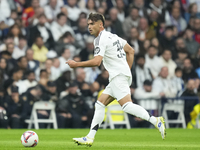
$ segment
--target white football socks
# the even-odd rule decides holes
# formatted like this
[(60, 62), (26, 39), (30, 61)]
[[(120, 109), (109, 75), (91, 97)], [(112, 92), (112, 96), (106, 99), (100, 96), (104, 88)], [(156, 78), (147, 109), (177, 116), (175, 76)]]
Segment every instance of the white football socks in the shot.
[(94, 138), (97, 131), (103, 121), (105, 114), (105, 105), (99, 101), (97, 99), (97, 102), (95, 104), (95, 111), (92, 122), (91, 126), (90, 131), (87, 136), (87, 137), (92, 138)]
[(152, 116), (150, 117), (149, 113), (142, 107), (138, 105), (131, 102), (129, 102), (125, 103), (122, 107), (123, 111), (129, 114), (133, 115), (142, 119), (150, 122), (154, 125), (156, 125), (157, 120), (156, 117)]

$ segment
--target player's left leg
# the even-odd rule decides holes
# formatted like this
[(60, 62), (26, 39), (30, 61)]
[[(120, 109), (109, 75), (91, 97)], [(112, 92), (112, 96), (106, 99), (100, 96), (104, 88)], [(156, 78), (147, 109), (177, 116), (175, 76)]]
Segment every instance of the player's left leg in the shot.
[(163, 139), (165, 139), (166, 132), (165, 129), (164, 118), (162, 117), (158, 117), (150, 116), (148, 112), (142, 107), (136, 104), (132, 103), (131, 97), (129, 93), (128, 95), (127, 95), (118, 101), (119, 103), (122, 107), (123, 111), (125, 111), (125, 112), (133, 115), (140, 118), (150, 122), (151, 123), (159, 130)]

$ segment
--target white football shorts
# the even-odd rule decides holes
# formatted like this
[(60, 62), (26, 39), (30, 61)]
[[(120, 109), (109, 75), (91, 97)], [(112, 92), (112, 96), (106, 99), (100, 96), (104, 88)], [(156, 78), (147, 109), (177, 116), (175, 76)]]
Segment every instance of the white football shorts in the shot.
[(125, 97), (126, 95), (131, 94), (130, 91), (130, 86), (132, 82), (132, 77), (126, 76), (122, 74), (118, 75), (111, 80), (109, 84), (108, 84), (103, 92), (105, 94), (107, 94), (111, 96), (117, 100), (118, 101)]

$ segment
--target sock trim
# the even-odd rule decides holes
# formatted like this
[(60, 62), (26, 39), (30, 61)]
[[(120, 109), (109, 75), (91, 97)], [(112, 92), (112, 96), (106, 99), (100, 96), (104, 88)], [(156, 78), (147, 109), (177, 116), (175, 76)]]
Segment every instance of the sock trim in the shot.
[(91, 129), (97, 131), (98, 131), (99, 125), (98, 124)]

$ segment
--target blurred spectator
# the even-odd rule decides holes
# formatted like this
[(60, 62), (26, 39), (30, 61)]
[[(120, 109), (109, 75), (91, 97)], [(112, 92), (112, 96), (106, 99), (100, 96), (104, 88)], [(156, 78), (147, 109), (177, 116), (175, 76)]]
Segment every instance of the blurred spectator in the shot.
[(181, 97), (183, 97), (184, 100), (184, 97), (188, 97), (186, 98), (190, 97), (190, 99), (185, 99), (184, 102), (184, 112), (186, 123), (186, 124), (191, 120), (190, 116), (190, 112), (192, 111), (194, 106), (199, 103), (198, 97), (196, 93), (194, 92), (196, 87), (195, 86), (195, 80), (191, 79), (190, 78), (187, 82), (187, 86), (185, 90), (182, 94)]
[(8, 119), (6, 109), (7, 103), (5, 103), (4, 94), (4, 90), (2, 86), (0, 86), (0, 116), (1, 114), (0, 121), (0, 128), (8, 128)]
[(154, 10), (158, 13), (160, 17), (159, 20), (162, 21), (168, 20), (170, 18), (169, 13), (165, 7), (164, 6), (163, 4), (162, 6), (162, 0), (152, 0), (152, 1), (149, 5), (150, 9), (147, 11), (150, 12), (152, 10)]
[(139, 9), (139, 16), (141, 17), (145, 17), (145, 19), (148, 15), (147, 9), (145, 7), (145, 0), (134, 0), (133, 3), (133, 5)]
[(133, 82), (134, 82), (136, 87), (142, 87), (145, 80), (147, 80), (152, 81), (153, 79), (152, 74), (150, 70), (147, 66), (146, 62), (145, 61), (145, 56), (143, 55), (137, 55), (136, 58), (136, 64), (134, 73), (133, 78)]
[(7, 88), (11, 86), (12, 84), (16, 84), (21, 81), (23, 75), (23, 71), (21, 69), (17, 68), (15, 68), (12, 72), (12, 76), (8, 79), (5, 81), (4, 85), (4, 89), (7, 90)]
[(146, 80), (143, 82), (143, 86), (136, 88), (134, 95), (135, 99), (137, 99), (138, 104), (144, 108), (152, 115), (158, 116), (158, 109), (159, 103), (157, 99), (163, 96), (165, 94), (161, 92), (160, 93), (154, 89), (152, 89), (152, 82), (150, 80)]
[(24, 8), (26, 0), (15, 0), (15, 3), (17, 10), (18, 15), (22, 15), (23, 11), (24, 11), (25, 7)]
[(181, 15), (180, 10), (180, 9), (175, 7), (173, 8), (172, 9), (170, 18), (167, 19), (166, 22), (167, 25), (173, 25), (177, 27), (179, 33), (180, 32), (181, 32), (185, 30), (187, 26), (187, 24), (185, 20)]
[(19, 44), (18, 45), (13, 52), (13, 58), (16, 59), (21, 58), (19, 57), (25, 56), (26, 51), (28, 47), (27, 44), (27, 42), (26, 37), (22, 36), (20, 36), (19, 39)]
[(97, 8), (97, 13), (99, 13), (105, 16), (105, 9), (101, 6)]
[(84, 90), (88, 90), (89, 89), (89, 85), (88, 84), (85, 80), (86, 80), (86, 73), (84, 69), (82, 68), (77, 68), (76, 71), (76, 79), (78, 86), (79, 90), (80, 88), (81, 94)]
[(183, 72), (181, 68), (177, 67), (175, 70), (175, 75), (172, 80), (173, 80), (175, 86), (177, 91), (178, 91), (177, 94), (177, 96), (180, 96), (180, 93), (182, 93), (185, 87), (184, 86), (184, 81), (182, 79)]
[(70, 71), (67, 71), (63, 72), (63, 73), (56, 81), (56, 83), (58, 95), (59, 96), (61, 92), (66, 90), (69, 86), (69, 82), (71, 81), (71, 72)]
[(159, 29), (160, 23), (163, 21), (159, 20), (159, 15), (157, 11), (154, 10), (153, 9), (149, 15), (149, 24), (150, 28), (155, 30), (157, 32)]
[(96, 7), (95, 0), (87, 0), (86, 5), (86, 10), (85, 11), (87, 14), (88, 15), (91, 13), (95, 13), (96, 11)]
[(26, 52), (26, 56), (28, 63), (28, 69), (31, 70), (36, 71), (40, 64), (39, 61), (38, 61), (33, 58), (34, 52), (33, 50), (29, 48), (29, 50), (28, 48)]
[[(77, 93), (78, 87), (77, 83), (73, 82), (71, 82), (69, 88), (69, 94), (62, 99), (63, 100), (58, 101), (58, 105), (57, 109), (58, 115), (58, 125), (60, 128), (64, 128), (68, 127), (72, 128), (85, 128), (87, 124), (87, 122), (86, 124), (88, 118), (87, 117), (88, 105), (85, 103), (84, 98)], [(70, 118), (70, 122), (69, 120)], [(68, 122), (68, 126), (67, 125)]]
[(185, 41), (187, 50), (190, 55), (194, 57), (195, 54), (197, 53), (199, 45), (193, 38), (194, 37), (194, 33), (191, 29), (187, 28), (189, 29), (186, 29), (185, 34)]
[(141, 41), (143, 44), (140, 49), (140, 53), (145, 55), (148, 51), (148, 47), (149, 48), (151, 44), (150, 40), (146, 39), (146, 40), (142, 42), (143, 41)]
[(94, 52), (94, 47), (93, 43), (94, 39), (92, 36), (89, 36), (86, 40), (86, 44), (85, 42), (86, 48), (81, 51), (80, 53), (81, 61), (84, 61), (92, 59), (94, 57), (94, 53), (93, 50)]
[(165, 32), (164, 35), (159, 38), (160, 45), (162, 46), (162, 49), (167, 49), (171, 50), (173, 58), (176, 56), (175, 49), (175, 44), (173, 36), (173, 27), (171, 26), (169, 26), (165, 28)]
[(200, 18), (195, 18), (194, 21), (194, 29), (195, 35), (194, 36), (196, 37), (194, 37), (197, 42), (200, 43)]
[(189, 55), (186, 50), (187, 49), (183, 49), (177, 52), (177, 59), (175, 59), (175, 61), (178, 67), (180, 67), (182, 70), (184, 66), (183, 65), (184, 60), (189, 56)]
[(64, 15), (66, 14), (60, 13), (57, 15), (57, 21), (52, 22), (51, 26), (51, 30), (54, 40), (54, 41), (58, 41), (60, 37), (62, 37), (63, 34), (68, 31), (74, 36), (74, 32), (72, 28), (71, 27), (67, 25), (67, 17)]
[(48, 20), (48, 22), (52, 23), (51, 22), (56, 19), (57, 15), (61, 12), (61, 9), (59, 5), (57, 0), (49, 0), (49, 4), (44, 7), (44, 11), (46, 16)]
[(56, 84), (54, 81), (48, 81), (47, 84), (47, 89), (44, 94), (43, 97), (44, 100), (48, 101), (52, 101), (56, 102), (58, 99), (57, 89)]
[(190, 19), (190, 17), (195, 17), (200, 18), (200, 12), (198, 12), (198, 8), (197, 3), (191, 3), (188, 8), (188, 12), (186, 12), (185, 11), (184, 16), (187, 22), (188, 23)]
[(67, 4), (69, 5), (66, 5), (66, 6), (68, 13), (68, 17), (72, 23), (72, 27), (73, 26), (75, 25), (77, 20), (78, 20), (79, 15), (81, 12), (81, 11), (77, 6), (77, 0), (67, 0)]
[(41, 97), (43, 93), (42, 92), (41, 88), (39, 86), (35, 86), (35, 87), (30, 88), (28, 91), (21, 96), (24, 102), (24, 107), (26, 115), (25, 116), (26, 119), (30, 119), (31, 114), (33, 105), (35, 102), (41, 100)]
[(68, 32), (65, 32), (61, 38), (60, 37), (59, 41), (56, 42), (55, 51), (57, 52), (58, 56), (62, 55), (62, 52), (63, 48), (70, 49), (71, 54), (70, 58), (72, 58), (75, 54), (79, 52), (78, 48), (77, 50), (75, 46), (76, 44), (75, 40), (71, 33), (67, 31)]
[(17, 46), (19, 45), (19, 37), (22, 36), (22, 32), (20, 26), (18, 24), (14, 24), (14, 25), (10, 27), (9, 31), (8, 35), (9, 33), (9, 35), (14, 37), (14, 45)]
[(85, 43), (88, 38), (90, 35), (87, 28), (87, 19), (85, 18), (79, 18), (78, 23), (77, 29), (74, 30), (75, 34), (75, 40), (79, 48), (80, 47), (82, 49), (84, 49), (86, 44)]
[(170, 97), (174, 97), (176, 96), (178, 91), (177, 90), (174, 84), (175, 84), (171, 79), (167, 78), (168, 76), (168, 68), (166, 67), (162, 67), (160, 71), (159, 76), (156, 78), (155, 79), (152, 86), (154, 88), (152, 89), (160, 93), (162, 92), (164, 94), (161, 96)]
[(1, 82), (2, 83), (9, 78), (7, 71), (7, 62), (5, 58), (0, 58), (0, 69), (1, 75), (0, 84), (1, 86)]
[(156, 32), (152, 29), (149, 27), (148, 22), (146, 18), (141, 18), (139, 22), (139, 27), (138, 25), (139, 31), (139, 40), (144, 41), (145, 39), (149, 39), (150, 40), (156, 36)]
[(69, 60), (69, 59), (71, 56), (70, 50), (68, 49), (63, 49), (62, 55), (59, 57), (60, 65), (60, 69), (62, 73), (69, 70), (69, 71), (73, 70), (69, 67), (70, 66), (65, 63)]
[(53, 48), (54, 48), (54, 40), (51, 32), (45, 25), (47, 21), (46, 16), (43, 14), (42, 13), (39, 17), (39, 21), (37, 25), (30, 28), (29, 30), (30, 34), (29, 32), (28, 44), (30, 48), (31, 47), (38, 36), (41, 36), (42, 37), (46, 47), (50, 49)]
[[(195, 71), (191, 62), (191, 59), (187, 58), (184, 60), (183, 66), (184, 64), (183, 69), (183, 75), (182, 80), (183, 78), (184, 82), (186, 82), (190, 79), (199, 80), (197, 73)], [(197, 80), (196, 82), (198, 82)]]
[(17, 59), (17, 63), (20, 70), (21, 69), (23, 72), (23, 80), (25, 77), (25, 75), (28, 70), (28, 65), (27, 58), (24, 56), (21, 57)]
[(200, 12), (200, 1), (198, 0), (189, 0), (190, 5), (192, 3), (196, 3), (197, 4), (198, 12)]
[[(44, 8), (40, 7), (37, 7), (34, 15), (35, 15), (34, 19), (33, 20), (32, 26), (36, 26), (39, 22), (39, 19), (42, 14), (44, 14)], [(48, 27), (50, 26), (48, 22), (45, 22), (45, 26)]]
[(158, 55), (161, 55), (163, 52), (163, 50), (160, 43), (159, 42), (158, 38), (156, 37), (154, 37), (151, 41), (151, 45), (155, 46), (158, 50)]
[(157, 52), (158, 52), (157, 48), (153, 46), (150, 46), (148, 49), (148, 51), (146, 55), (145, 56), (146, 64), (147, 66), (150, 70), (152, 74), (153, 78), (156, 78), (158, 75), (162, 66), (162, 65), (158, 56), (157, 57)]
[(33, 51), (34, 51), (33, 57), (36, 61), (37, 60), (42, 63), (46, 61), (47, 57), (46, 55), (48, 52), (47, 46), (46, 48), (44, 44), (43, 38), (42, 36), (38, 36), (37, 38), (36, 36), (35, 42), (32, 46)]
[(109, 76), (108, 71), (104, 69), (101, 73), (102, 74), (99, 74), (96, 80), (96, 82), (100, 83), (99, 84), (100, 90), (102, 89), (106, 89), (104, 88), (108, 85), (109, 81), (109, 78), (108, 80)]
[(184, 39), (182, 37), (178, 37), (180, 38), (177, 38), (175, 43), (176, 45), (175, 44), (176, 52), (183, 50), (181, 49), (186, 49), (187, 51), (186, 46), (186, 44)]
[(6, 109), (8, 114), (9, 120), (9, 126), (12, 128), (21, 128), (26, 114), (23, 108), (24, 106), (24, 105), (23, 101), (19, 95), (18, 88), (17, 86), (12, 86), (11, 89), (11, 96), (7, 96), (5, 99), (6, 103), (7, 103), (7, 107)]
[(3, 42), (0, 46), (0, 52), (3, 51), (7, 50), (6, 44), (7, 45), (14, 42), (14, 37), (9, 35), (5, 37)]
[(97, 77), (101, 72), (98, 67), (86, 67), (88, 68), (84, 68), (86, 75), (85, 81), (90, 84), (91, 84), (95, 81)]
[(7, 0), (2, 0), (1, 3), (1, 10), (0, 23), (2, 23), (6, 21), (6, 17), (7, 19), (9, 17), (11, 13), (11, 8), (10, 10), (9, 4)]
[[(130, 38), (129, 36), (127, 43), (128, 41), (129, 45), (133, 47), (135, 51), (134, 55), (135, 54), (142, 53), (140, 50), (141, 46), (142, 48), (142, 43), (139, 39), (138, 41), (138, 35), (139, 35), (138, 31), (136, 27), (132, 27), (130, 31)], [(144, 53), (146, 53), (145, 51)]]
[(53, 57), (53, 64), (51, 68), (51, 72), (53, 72), (53, 74), (51, 76), (51, 80), (54, 81), (60, 77), (61, 73), (60, 66), (60, 62), (58, 58), (59, 57), (55, 57), (54, 59)]
[(109, 12), (109, 15), (112, 23), (111, 27), (112, 29), (110, 30), (114, 32), (112, 33), (114, 33), (121, 37), (124, 37), (124, 33), (122, 28), (122, 24), (119, 20), (117, 16), (118, 15), (118, 11), (117, 8), (111, 8)]
[(10, 78), (12, 70), (16, 67), (17, 67), (17, 63), (15, 59), (12, 58), (10, 53), (8, 51), (4, 51), (0, 53), (1, 57), (6, 59), (7, 63), (7, 72)]
[(31, 7), (26, 8), (23, 12), (22, 17), (22, 22), (24, 27), (26, 27), (32, 24), (33, 21), (35, 17), (35, 14), (34, 16), (37, 7), (39, 7), (39, 0), (31, 0)]
[(37, 81), (35, 81), (35, 73), (32, 71), (27, 71), (26, 74), (26, 78), (28, 78), (20, 82), (20, 84), (17, 84), (17, 85), (19, 89), (20, 90), (18, 90), (20, 95), (26, 92), (28, 89), (37, 85)]
[(160, 56), (160, 62), (161, 64), (159, 65), (168, 67), (168, 76), (169, 78), (173, 78), (174, 76), (176, 67), (177, 67), (176, 63), (172, 60), (172, 55), (170, 50), (165, 49), (162, 54), (162, 56)]
[(118, 11), (117, 17), (120, 22), (123, 23), (125, 19), (126, 15), (127, 17), (127, 12), (125, 8), (125, 5), (123, 0), (116, 0), (116, 7)]
[(15, 48), (14, 43), (8, 43), (6, 46), (7, 51), (12, 55), (12, 58), (14, 58), (14, 54), (12, 53), (16, 50), (16, 46)]
[(139, 19), (140, 21), (139, 13), (139, 9), (135, 7), (132, 7), (130, 10), (129, 16), (125, 18), (124, 22), (123, 23), (123, 29), (126, 37), (129, 37), (130, 36), (130, 32), (129, 34), (131, 28), (134, 27), (136, 27), (136, 29), (139, 25)]

